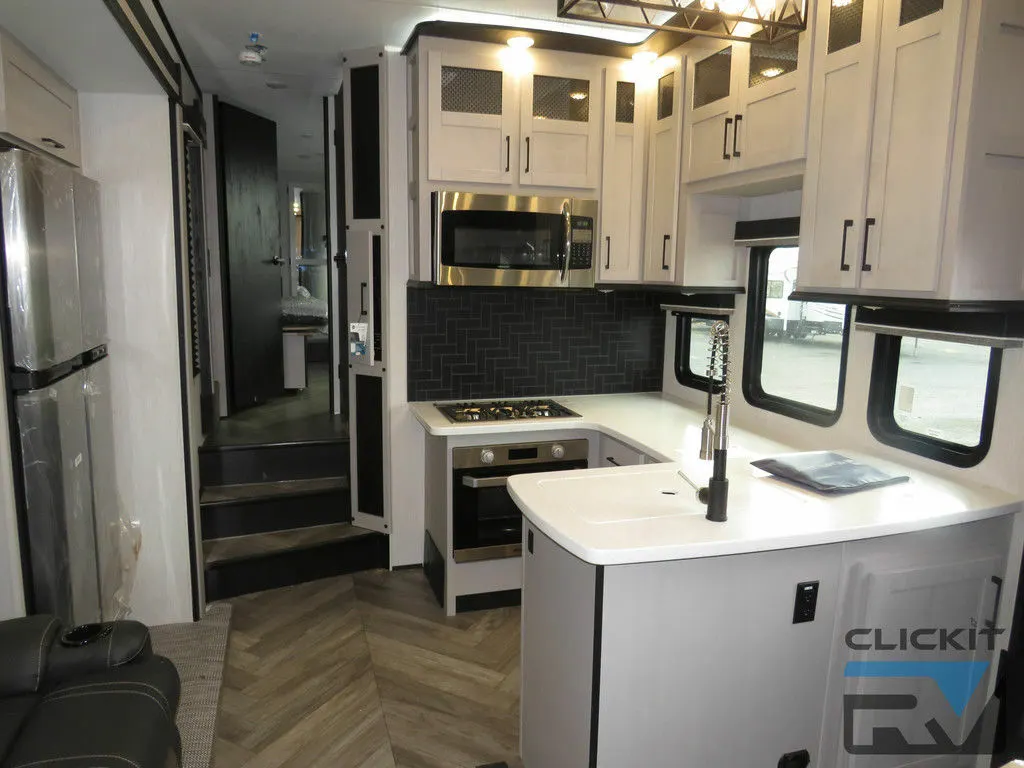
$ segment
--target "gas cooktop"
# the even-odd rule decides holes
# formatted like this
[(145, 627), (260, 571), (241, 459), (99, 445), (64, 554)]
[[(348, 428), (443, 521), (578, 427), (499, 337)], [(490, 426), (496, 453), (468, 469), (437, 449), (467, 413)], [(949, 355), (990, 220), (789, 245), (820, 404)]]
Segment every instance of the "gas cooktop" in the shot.
[(501, 401), (435, 404), (439, 411), (454, 423), (532, 419), (539, 419), (580, 417), (580, 415), (552, 400), (530, 400), (526, 401)]

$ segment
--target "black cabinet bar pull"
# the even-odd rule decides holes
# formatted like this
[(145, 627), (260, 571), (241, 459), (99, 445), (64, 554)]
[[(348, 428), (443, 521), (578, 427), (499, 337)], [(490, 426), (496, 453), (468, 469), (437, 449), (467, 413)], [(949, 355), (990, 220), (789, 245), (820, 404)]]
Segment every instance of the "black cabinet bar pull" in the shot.
[(732, 158), (728, 152), (728, 138), (729, 128), (733, 122), (733, 118), (729, 117), (725, 119), (723, 139), (723, 159), (728, 160)]
[(360, 285), (360, 305), (361, 309), (360, 314), (363, 316), (367, 315), (366, 298), (366, 294), (368, 286), (368, 282), (362, 282)]
[(526, 163), (525, 172), (528, 173), (530, 172), (530, 137), (526, 137)]
[(621, 467), (622, 465), (612, 457), (608, 456), (610, 457), (606, 457), (606, 461), (611, 465), (617, 467)]
[(52, 138), (48, 137), (43, 137), (39, 140), (43, 143), (55, 149), (60, 150), (66, 149), (66, 145)]
[(666, 261), (666, 255), (667, 245), (670, 239), (670, 235), (667, 234), (663, 236), (662, 264), (662, 269), (667, 271), (669, 267)]
[(875, 218), (867, 218), (865, 221), (864, 244), (863, 243), (862, 262), (861, 267), (863, 272), (868, 272), (872, 271), (872, 265), (867, 263), (868, 249), (870, 231), (871, 227), (877, 223)]
[(996, 576), (992, 576), (991, 581), (996, 587), (995, 599), (994, 603), (992, 619), (985, 622), (985, 627), (994, 629), (997, 625), (1003, 589), (1003, 578)]
[(506, 164), (505, 171), (506, 173), (510, 171), (510, 136), (507, 135), (505, 141), (506, 139)]
[(610, 269), (610, 264), (611, 260), (610, 255), (611, 244), (611, 240), (610, 236), (606, 236), (606, 244), (607, 248), (606, 253), (606, 269)]
[(846, 261), (846, 253), (848, 238), (848, 230), (854, 226), (854, 221), (848, 219), (843, 221), (843, 229), (841, 249), (841, 257), (840, 270), (845, 272), (850, 270), (850, 266)]
[(735, 124), (733, 132), (733, 157), (737, 158), (741, 157), (741, 153), (738, 149), (738, 136), (740, 128), (740, 124), (743, 119), (743, 115), (738, 113), (735, 117)]

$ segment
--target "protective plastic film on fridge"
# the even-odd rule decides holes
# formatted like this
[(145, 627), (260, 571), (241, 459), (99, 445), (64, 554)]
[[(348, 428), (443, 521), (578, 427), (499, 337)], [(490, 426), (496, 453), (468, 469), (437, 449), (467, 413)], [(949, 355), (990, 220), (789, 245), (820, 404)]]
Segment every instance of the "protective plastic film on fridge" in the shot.
[(117, 499), (103, 281), (99, 186), (71, 169), (21, 149), (0, 150), (0, 213), (3, 225), (3, 269), (6, 291), (5, 383), (18, 432), (14, 453), (20, 457), (19, 513), (27, 540), (27, 594), (30, 610), (55, 614), (71, 625), (124, 615), (128, 607), (122, 589), (126, 580), (121, 549), (126, 525)]

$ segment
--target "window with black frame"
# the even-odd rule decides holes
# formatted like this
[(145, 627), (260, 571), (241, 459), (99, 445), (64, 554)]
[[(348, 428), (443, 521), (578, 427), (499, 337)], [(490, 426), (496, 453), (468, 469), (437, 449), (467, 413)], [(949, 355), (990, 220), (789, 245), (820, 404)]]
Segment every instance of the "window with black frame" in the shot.
[(850, 326), (850, 309), (842, 304), (788, 300), (797, 282), (798, 247), (764, 247), (751, 250), (743, 383), (744, 397), (754, 406), (822, 426), (830, 426), (838, 421), (842, 409)]
[(728, 322), (728, 317), (681, 313), (677, 315), (676, 338), (675, 373), (677, 381), (684, 386), (706, 390), (708, 385), (707, 371), (710, 354), (710, 332), (712, 324), (719, 320)]
[(991, 443), (1002, 354), (1002, 349), (951, 340), (879, 334), (876, 339), (869, 398), (868, 421), (872, 433), (880, 442), (954, 466), (969, 467), (978, 464), (987, 453)]

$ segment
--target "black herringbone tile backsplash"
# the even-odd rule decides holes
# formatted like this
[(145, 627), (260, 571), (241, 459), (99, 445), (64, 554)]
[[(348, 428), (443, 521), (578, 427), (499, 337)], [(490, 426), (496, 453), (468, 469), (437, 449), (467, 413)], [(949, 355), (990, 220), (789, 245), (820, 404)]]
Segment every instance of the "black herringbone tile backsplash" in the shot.
[(544, 289), (433, 287), (408, 289), (408, 397), (410, 401), (454, 400), (511, 397), (554, 396), (660, 391), (666, 327), (658, 296), (638, 291), (599, 292)]

